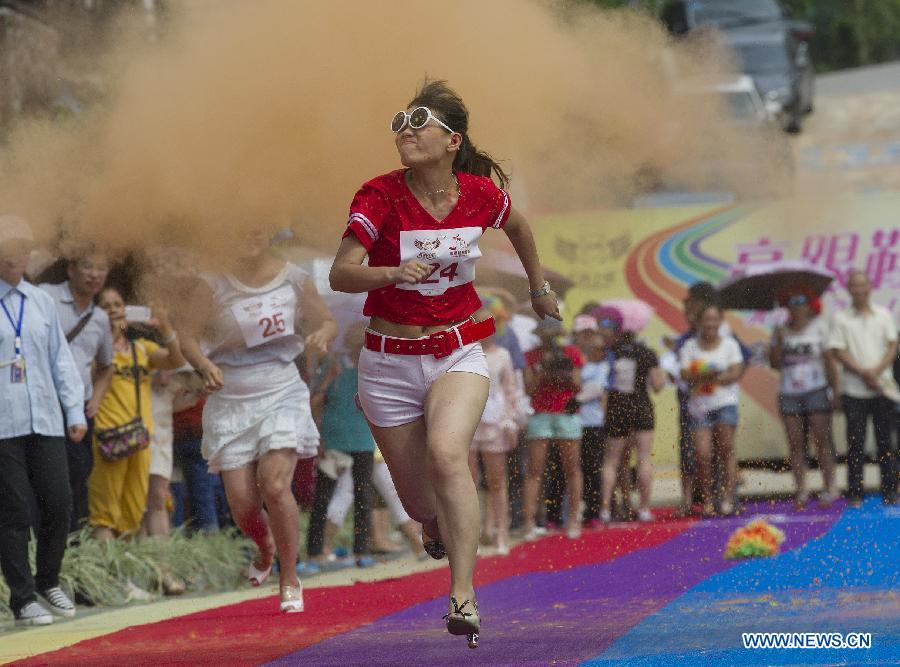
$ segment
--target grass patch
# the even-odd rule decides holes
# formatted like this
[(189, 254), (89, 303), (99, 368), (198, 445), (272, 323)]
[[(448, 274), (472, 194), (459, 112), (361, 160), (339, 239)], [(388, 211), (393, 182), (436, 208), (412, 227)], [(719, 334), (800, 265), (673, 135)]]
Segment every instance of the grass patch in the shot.
[[(70, 593), (85, 597), (98, 606), (121, 606), (129, 603), (128, 582), (157, 595), (162, 595), (162, 575), (167, 572), (183, 580), (189, 592), (210, 592), (236, 589), (246, 581), (240, 573), (255, 552), (255, 546), (233, 529), (210, 534), (198, 534), (188, 537), (178, 530), (167, 537), (140, 538), (130, 541), (118, 540), (102, 543), (90, 538), (88, 529), (71, 539), (65, 555), (60, 576), (61, 586)], [(8, 607), (9, 591), (5, 581), (0, 577), (0, 616), (11, 617), (11, 611)], [(33, 539), (30, 544), (32, 569), (34, 568), (35, 544)]]
[[(128, 582), (156, 595), (162, 595), (162, 575), (167, 572), (185, 581), (188, 592), (213, 592), (233, 590), (246, 586), (246, 579), (240, 574), (256, 552), (256, 546), (232, 526), (211, 534), (195, 533), (191, 537), (176, 529), (169, 537), (137, 538), (131, 541), (115, 540), (105, 543), (91, 539), (89, 528), (70, 538), (60, 574), (60, 585), (71, 595), (84, 596), (98, 606), (120, 606), (131, 604)], [(350, 511), (336, 537), (335, 547), (343, 547), (352, 552), (353, 534), (352, 511)], [(309, 512), (301, 510), (299, 532), (299, 559), (306, 558), (306, 538), (309, 521)], [(9, 590), (5, 580), (0, 575), (0, 618), (12, 618), (12, 613), (8, 606)], [(33, 538), (30, 542), (30, 560), (33, 573), (35, 565), (35, 542)]]

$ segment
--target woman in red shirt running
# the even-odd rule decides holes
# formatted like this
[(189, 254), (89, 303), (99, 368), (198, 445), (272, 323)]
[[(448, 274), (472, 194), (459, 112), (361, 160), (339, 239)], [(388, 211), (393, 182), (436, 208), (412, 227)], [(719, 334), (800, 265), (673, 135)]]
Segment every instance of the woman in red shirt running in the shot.
[(504, 187), (509, 179), (489, 155), (476, 149), (467, 135), (469, 114), (461, 98), (441, 80), (426, 83), (405, 109), (394, 116), (391, 126), (403, 168), (365, 182), (352, 201), (348, 226), (329, 275), (332, 289), (345, 292), (369, 292), (363, 313), (371, 318), (359, 364), (359, 401), (387, 464), (407, 513), (423, 525), (423, 544), (433, 558), (448, 557), (451, 571), (450, 607), (445, 617), (450, 634), (468, 635), (470, 647), (476, 647), (480, 622), (472, 581), (480, 530), (478, 495), (468, 467), (468, 449), (486, 403), (489, 385), (485, 356), (478, 341), (494, 333), (493, 319), (483, 310), (473, 285), (475, 260), (481, 256), (479, 241), (486, 228), (504, 229), (523, 264), (531, 285), (532, 305), (538, 316), (560, 319), (556, 297), (545, 280), (530, 227), (522, 216), (511, 208), (508, 194), (490, 179), (492, 172)]

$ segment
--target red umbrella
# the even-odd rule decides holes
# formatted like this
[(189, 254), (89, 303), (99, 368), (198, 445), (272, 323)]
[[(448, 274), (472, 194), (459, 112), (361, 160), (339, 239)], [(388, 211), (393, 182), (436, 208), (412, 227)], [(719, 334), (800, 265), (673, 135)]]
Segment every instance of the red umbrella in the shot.
[(833, 275), (805, 262), (788, 261), (755, 265), (743, 267), (718, 285), (718, 301), (722, 308), (740, 310), (771, 310), (777, 307), (777, 293), (787, 286), (795, 284), (804, 285), (821, 297), (833, 280)]

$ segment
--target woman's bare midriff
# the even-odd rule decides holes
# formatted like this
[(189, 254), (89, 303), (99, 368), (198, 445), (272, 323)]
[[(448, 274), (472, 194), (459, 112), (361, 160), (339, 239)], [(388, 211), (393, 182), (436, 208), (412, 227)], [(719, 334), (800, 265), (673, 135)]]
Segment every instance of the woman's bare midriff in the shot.
[(411, 339), (424, 337), (460, 324), (469, 319), (473, 319), (477, 322), (482, 321), (492, 316), (486, 309), (479, 309), (469, 318), (462, 320), (436, 325), (425, 326), (402, 324), (390, 321), (376, 316), (371, 318), (369, 328), (384, 335), (399, 338), (407, 338)]

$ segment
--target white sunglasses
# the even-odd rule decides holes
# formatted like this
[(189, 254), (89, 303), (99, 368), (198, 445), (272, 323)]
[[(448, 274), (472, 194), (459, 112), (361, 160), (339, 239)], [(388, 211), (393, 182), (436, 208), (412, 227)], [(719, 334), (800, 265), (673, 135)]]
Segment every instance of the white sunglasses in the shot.
[(405, 129), (407, 125), (414, 130), (419, 130), (426, 126), (429, 121), (433, 121), (440, 126), (452, 134), (454, 131), (434, 115), (429, 108), (422, 106), (416, 108), (410, 113), (403, 111), (398, 111), (392, 119), (390, 126), (392, 132), (398, 133)]

